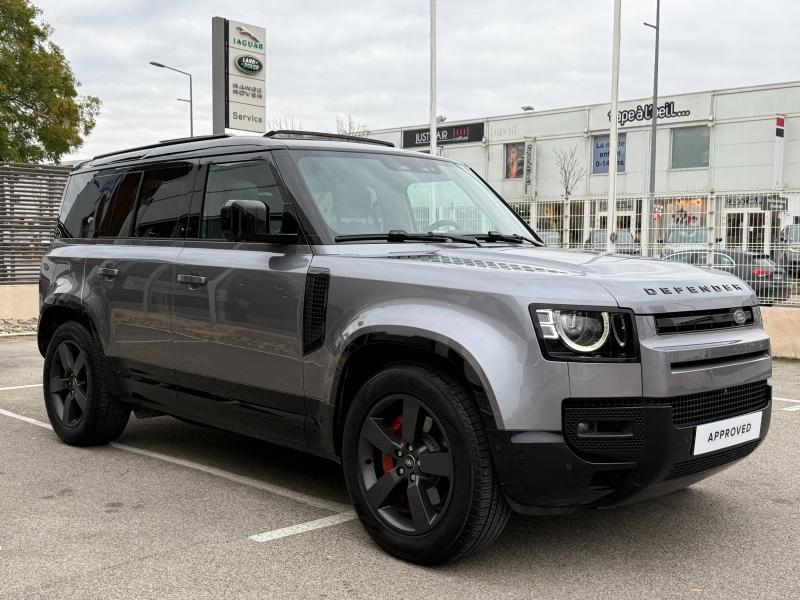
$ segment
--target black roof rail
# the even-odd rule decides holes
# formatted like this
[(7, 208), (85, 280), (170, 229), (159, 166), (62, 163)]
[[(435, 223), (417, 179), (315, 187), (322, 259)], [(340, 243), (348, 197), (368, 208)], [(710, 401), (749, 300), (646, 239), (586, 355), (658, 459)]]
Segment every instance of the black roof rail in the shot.
[(396, 146), (391, 142), (353, 135), (339, 134), (298, 130), (274, 130), (266, 133), (263, 137), (275, 139), (303, 139), (316, 140), (339, 141), (347, 141), (371, 144), (380, 145), (390, 147)]
[(232, 137), (232, 134), (219, 134), (215, 135), (209, 135), (163, 140), (157, 143), (136, 147), (121, 150), (102, 154), (94, 156), (92, 160), (125, 153), (143, 150), (184, 143)]

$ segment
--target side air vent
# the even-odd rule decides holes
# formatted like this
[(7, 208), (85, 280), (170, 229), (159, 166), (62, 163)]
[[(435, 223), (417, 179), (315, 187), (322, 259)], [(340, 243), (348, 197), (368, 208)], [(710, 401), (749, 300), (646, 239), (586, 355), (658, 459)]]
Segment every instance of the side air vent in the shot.
[(308, 273), (306, 282), (303, 313), (303, 347), (304, 353), (308, 353), (320, 347), (324, 341), (327, 301), (330, 275), (328, 269), (311, 268)]

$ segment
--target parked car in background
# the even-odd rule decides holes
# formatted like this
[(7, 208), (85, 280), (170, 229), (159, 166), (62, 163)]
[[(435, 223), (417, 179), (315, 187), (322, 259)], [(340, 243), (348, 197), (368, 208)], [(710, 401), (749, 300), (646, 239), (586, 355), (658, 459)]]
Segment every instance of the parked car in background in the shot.
[(664, 246), (663, 251), (665, 257), (680, 251), (689, 250), (707, 250), (708, 246), (708, 231), (705, 227), (695, 226), (668, 229), (664, 237)]
[(561, 247), (562, 243), (561, 238), (561, 232), (553, 230), (545, 230), (543, 231), (537, 231), (537, 233), (541, 239), (547, 246), (554, 247)]
[(783, 227), (778, 238), (778, 244), (773, 251), (773, 260), (791, 275), (797, 276), (800, 272), (800, 224), (795, 224)]
[[(616, 242), (616, 252), (622, 254), (639, 255), (641, 252), (640, 244), (636, 242), (630, 231), (626, 230), (618, 230), (616, 233), (617, 237)], [(589, 236), (584, 245), (585, 249), (604, 252), (606, 248), (606, 231), (601, 229), (590, 231)]]
[(725, 271), (739, 278), (754, 290), (762, 304), (769, 304), (787, 299), (792, 291), (784, 270), (768, 257), (748, 252), (735, 250), (685, 250), (665, 256), (665, 260)]

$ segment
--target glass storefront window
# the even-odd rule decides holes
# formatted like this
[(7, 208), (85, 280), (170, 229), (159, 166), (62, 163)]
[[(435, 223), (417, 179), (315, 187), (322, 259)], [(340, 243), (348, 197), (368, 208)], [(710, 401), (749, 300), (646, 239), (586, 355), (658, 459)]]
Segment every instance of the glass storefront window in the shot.
[(671, 129), (672, 140), (671, 149), (671, 169), (694, 168), (709, 167), (710, 128), (706, 126), (696, 126), (694, 127), (677, 127)]

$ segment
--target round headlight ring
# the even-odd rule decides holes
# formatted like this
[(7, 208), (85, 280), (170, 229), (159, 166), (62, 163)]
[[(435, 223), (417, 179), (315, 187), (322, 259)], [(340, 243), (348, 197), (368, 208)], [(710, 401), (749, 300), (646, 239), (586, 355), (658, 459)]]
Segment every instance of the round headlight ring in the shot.
[[(606, 342), (608, 338), (610, 330), (609, 314), (606, 312), (595, 313), (586, 311), (555, 311), (555, 326), (562, 342), (569, 348), (580, 353), (591, 353), (601, 348)], [(563, 314), (568, 314), (570, 313), (583, 313), (584, 317), (591, 315), (599, 315), (602, 322), (602, 333), (599, 339), (591, 345), (583, 345), (575, 343), (565, 332), (559, 317)]]
[(627, 343), (628, 335), (627, 327), (625, 318), (622, 314), (618, 313), (611, 316), (611, 328), (615, 339), (620, 348), (624, 349)]

